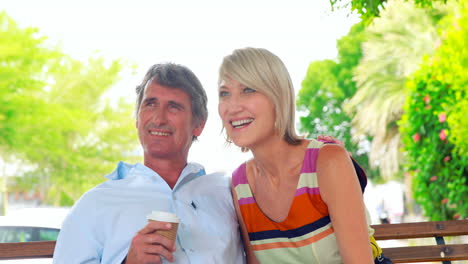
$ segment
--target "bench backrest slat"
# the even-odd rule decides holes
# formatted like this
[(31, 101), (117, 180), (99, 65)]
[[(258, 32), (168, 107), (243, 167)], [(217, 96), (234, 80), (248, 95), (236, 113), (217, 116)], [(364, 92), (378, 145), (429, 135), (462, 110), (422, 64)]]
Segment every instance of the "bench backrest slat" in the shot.
[(459, 244), (457, 245), (443, 245), (421, 246), (400, 247), (390, 248), (385, 248), (383, 249), (385, 256), (389, 257), (394, 263), (428, 262), (450, 260), (466, 260), (468, 256), (467, 257), (468, 248), (468, 244)]
[(38, 258), (52, 258), (56, 242), (57, 241), (41, 241), (39, 242), (34, 242), (12, 243), (0, 243), (0, 260), (5, 259), (15, 259)]
[(453, 236), (468, 235), (468, 220), (456, 220), (452, 221), (445, 221), (423, 222), (409, 223), (391, 224), (373, 225), (375, 232), (374, 236), (377, 240), (400, 239), (415, 238), (419, 238), (441, 236)]

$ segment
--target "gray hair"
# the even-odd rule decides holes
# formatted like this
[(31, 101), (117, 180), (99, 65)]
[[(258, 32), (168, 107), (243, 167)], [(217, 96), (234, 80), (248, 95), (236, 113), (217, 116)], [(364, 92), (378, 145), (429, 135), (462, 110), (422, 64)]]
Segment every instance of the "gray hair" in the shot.
[(207, 95), (201, 83), (194, 73), (185, 66), (172, 63), (163, 63), (161, 64), (156, 64), (150, 67), (142, 81), (141, 84), (136, 87), (136, 93), (137, 95), (135, 113), (136, 118), (138, 118), (138, 113), (144, 96), (144, 92), (147, 86), (151, 82), (153, 82), (166, 87), (182, 90), (189, 95), (192, 105), (192, 116), (197, 124), (206, 122), (208, 116), (207, 103)]

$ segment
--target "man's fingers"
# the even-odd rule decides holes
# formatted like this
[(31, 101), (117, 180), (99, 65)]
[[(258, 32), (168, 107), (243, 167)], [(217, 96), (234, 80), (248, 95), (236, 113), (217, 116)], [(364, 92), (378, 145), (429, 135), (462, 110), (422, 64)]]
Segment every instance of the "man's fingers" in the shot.
[(173, 254), (164, 247), (160, 245), (151, 245), (146, 247), (145, 248), (145, 253), (150, 255), (154, 255), (158, 256), (163, 257), (167, 260), (171, 262), (175, 261), (174, 260), (174, 258)]
[(154, 234), (149, 234), (144, 236), (144, 243), (149, 244), (157, 244), (161, 245), (167, 249), (167, 250), (172, 252), (175, 251), (175, 241), (168, 239), (168, 238), (157, 233), (152, 233)]
[(325, 135), (320, 135), (316, 138), (319, 140), (330, 142), (332, 142), (336, 144), (340, 145), (344, 147), (344, 142), (337, 139), (331, 136)]
[(171, 224), (169, 223), (153, 221), (149, 221), (147, 225), (142, 229), (137, 233), (143, 235), (152, 233), (158, 230), (168, 230), (171, 228)]
[[(148, 225), (139, 232), (132, 240), (131, 246), (129, 251), (127, 255), (127, 262), (130, 264), (145, 263), (156, 263), (154, 264), (162, 263), (161, 259), (162, 257), (166, 259), (171, 262), (175, 261), (173, 253), (171, 253), (175, 251), (175, 241), (169, 239), (159, 234), (154, 231), (161, 230), (160, 225), (162, 223), (156, 224)], [(151, 232), (146, 234), (140, 234), (145, 232)]]

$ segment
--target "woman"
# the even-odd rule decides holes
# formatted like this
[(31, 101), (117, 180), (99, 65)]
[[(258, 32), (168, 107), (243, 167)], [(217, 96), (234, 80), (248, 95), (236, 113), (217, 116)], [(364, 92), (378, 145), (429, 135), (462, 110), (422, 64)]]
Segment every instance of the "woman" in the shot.
[(233, 198), (242, 232), (248, 263), (373, 263), (373, 252), (370, 245), (369, 237), (372, 231), (367, 225), (361, 189), (353, 164), (344, 148), (336, 144), (328, 144), (312, 139), (305, 139), (296, 135), (294, 124), (294, 90), (287, 70), (279, 58), (265, 49), (246, 48), (237, 50), (224, 58), (219, 75), (219, 111), (228, 139), (245, 151), (251, 150), (253, 158), (240, 166), (233, 174), (232, 187)]

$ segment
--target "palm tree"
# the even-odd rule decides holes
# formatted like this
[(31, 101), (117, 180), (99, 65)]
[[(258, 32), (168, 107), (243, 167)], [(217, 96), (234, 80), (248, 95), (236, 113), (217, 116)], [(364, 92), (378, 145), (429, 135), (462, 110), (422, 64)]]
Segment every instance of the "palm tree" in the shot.
[(387, 179), (392, 177), (399, 172), (399, 166), (401, 158), (400, 150), (400, 137), (397, 122), (401, 117), (406, 94), (404, 88), (407, 77), (418, 68), (424, 55), (433, 53), (439, 42), (436, 25), (437, 21), (445, 14), (448, 7), (441, 7), (430, 9), (416, 8), (413, 3), (400, 0), (389, 1), (386, 8), (381, 13), (381, 17), (374, 19), (372, 23), (368, 28), (368, 39), (363, 44), (363, 57), (356, 69), (354, 79), (357, 84), (358, 89), (355, 95), (349, 101), (344, 104), (345, 110), (351, 115), (355, 114), (352, 122), (353, 130), (353, 137), (357, 138), (363, 135), (369, 135), (373, 137), (369, 158), (372, 165), (379, 167), (382, 176)]

